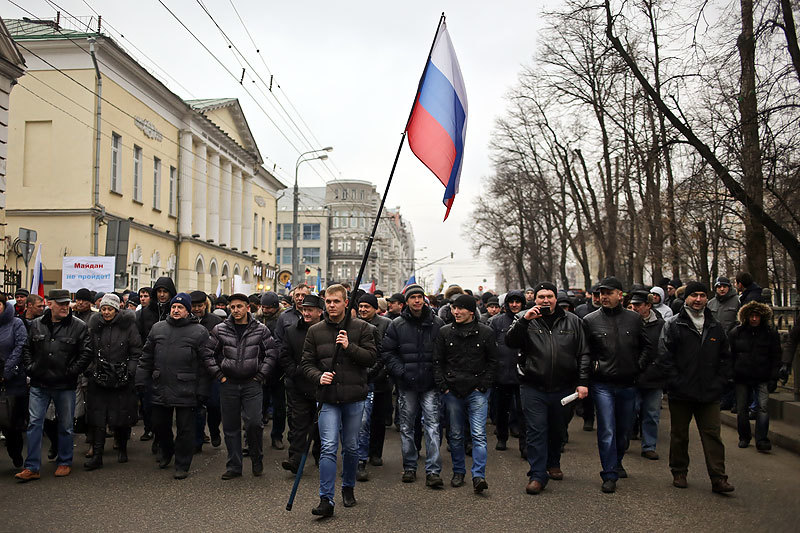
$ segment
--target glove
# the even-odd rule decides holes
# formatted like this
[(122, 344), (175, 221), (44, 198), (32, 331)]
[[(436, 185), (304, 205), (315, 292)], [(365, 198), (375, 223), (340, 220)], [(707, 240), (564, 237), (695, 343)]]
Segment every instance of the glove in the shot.
[(790, 373), (790, 367), (788, 363), (783, 363), (779, 369), (778, 376), (783, 385), (787, 383)]
[(767, 384), (768, 392), (771, 393), (775, 392), (777, 388), (777, 380), (771, 380), (767, 382)]

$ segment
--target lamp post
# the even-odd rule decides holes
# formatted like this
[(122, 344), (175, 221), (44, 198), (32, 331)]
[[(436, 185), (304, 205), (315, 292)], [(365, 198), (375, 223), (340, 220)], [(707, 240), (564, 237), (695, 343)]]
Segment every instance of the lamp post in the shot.
[(298, 220), (299, 192), (298, 183), (298, 170), (301, 163), (316, 160), (324, 160), (328, 158), (327, 154), (322, 154), (311, 157), (304, 157), (321, 152), (331, 152), (334, 148), (329, 146), (321, 149), (312, 150), (300, 154), (296, 162), (295, 171), (293, 206), (292, 241), (292, 287), (297, 286), (301, 277), (299, 271), (299, 262), (298, 257), (299, 253), (298, 246), (299, 233)]

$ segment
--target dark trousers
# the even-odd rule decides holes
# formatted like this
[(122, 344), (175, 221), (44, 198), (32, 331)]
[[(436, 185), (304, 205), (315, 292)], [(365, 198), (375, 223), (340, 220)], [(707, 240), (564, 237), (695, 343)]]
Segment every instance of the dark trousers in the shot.
[(28, 408), (28, 398), (26, 394), (23, 396), (15, 396), (12, 401), (10, 425), (6, 426), (0, 426), (0, 430), (6, 438), (5, 443), (9, 457), (16, 462), (22, 462), (22, 452), (24, 440), (23, 436), (27, 428)]
[[(196, 407), (168, 406), (152, 404), (152, 421), (155, 438), (164, 459), (170, 459), (174, 454), (176, 470), (188, 472), (191, 465), (193, 453), (193, 443), (195, 431), (195, 421)], [(174, 411), (177, 433), (173, 436), (172, 426)]]
[(538, 481), (545, 485), (549, 479), (547, 469), (554, 467), (560, 467), (560, 455), (565, 423), (564, 410), (560, 402), (561, 398), (571, 393), (569, 389), (555, 392), (544, 392), (534, 387), (521, 385), (521, 396), (524, 414), (527, 427), (526, 432), (527, 457), (530, 468), (528, 474), (529, 479)]
[(140, 415), (142, 419), (145, 433), (153, 431), (152, 410), (153, 405), (152, 402), (152, 383), (150, 380), (145, 386), (144, 392), (139, 392), (138, 395), (140, 402)]
[(222, 425), (228, 456), (226, 465), (227, 471), (241, 473), (242, 469), (242, 417), (244, 417), (245, 432), (250, 458), (254, 464), (261, 462), (263, 457), (263, 435), (262, 412), (263, 391), (260, 383), (254, 380), (243, 383), (233, 383), (227, 381), (221, 385), (220, 394), (220, 401), (222, 413)]
[(210, 438), (220, 437), (221, 410), (220, 405), (220, 385), (219, 381), (215, 379), (212, 383), (209, 397), (204, 406), (198, 407), (196, 415), (196, 425), (194, 445), (199, 448), (204, 442), (204, 436), (206, 424), (208, 425)]
[(301, 392), (292, 387), (287, 387), (286, 392), (288, 407), (288, 420), (289, 430), (288, 434), (289, 448), (289, 460), (295, 464), (299, 464), (302, 454), (306, 452), (309, 435), (313, 440), (313, 454), (315, 458), (319, 458), (320, 450), (320, 442), (318, 426), (315, 420), (316, 416), (317, 404), (315, 400), (309, 398)]
[(584, 420), (584, 422), (591, 422), (593, 425), (595, 418), (595, 410), (594, 401), (590, 390), (590, 392), (588, 396), (582, 400), (582, 417)]
[(670, 447), (670, 467), (673, 473), (687, 473), (689, 464), (689, 426), (693, 416), (700, 436), (709, 477), (713, 480), (726, 477), (725, 472), (725, 451), (720, 435), (720, 413), (719, 402), (698, 402), (679, 400), (674, 400), (670, 398), (669, 403), (671, 422)]
[[(520, 386), (513, 384), (497, 384), (494, 388), (497, 409), (496, 414), (496, 434), (499, 441), (507, 441), (509, 437), (509, 425), (513, 414), (516, 413), (516, 420), (520, 421), (524, 420), (522, 413), (520, 394)], [(520, 450), (524, 449), (523, 444), (525, 441), (525, 424), (519, 423), (520, 439)]]
[(391, 390), (375, 390), (373, 396), (372, 414), (370, 422), (369, 457), (382, 457), (383, 448), (385, 439), (385, 433), (386, 427), (385, 423), (386, 417), (385, 413), (391, 409), (392, 401), (392, 397)]
[[(103, 455), (106, 437), (105, 427), (90, 426), (90, 431), (94, 455)], [(131, 426), (122, 426), (112, 428), (115, 442), (119, 445), (120, 449), (124, 450), (127, 449), (127, 443), (130, 438), (131, 430)]]
[(272, 428), (270, 434), (272, 440), (282, 440), (286, 425), (287, 414), (286, 391), (285, 385), (283, 379), (272, 379), (269, 383), (264, 385), (263, 398), (263, 419), (267, 418), (268, 409), (271, 404), (272, 408)]

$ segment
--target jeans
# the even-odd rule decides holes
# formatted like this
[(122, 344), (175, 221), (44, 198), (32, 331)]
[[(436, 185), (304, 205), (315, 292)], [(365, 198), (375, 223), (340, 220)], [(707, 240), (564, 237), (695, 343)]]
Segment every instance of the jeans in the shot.
[(319, 469), (320, 473), (320, 484), (319, 495), (333, 502), (337, 469), (336, 465), (339, 440), (341, 434), (343, 452), (342, 487), (354, 487), (358, 462), (358, 434), (361, 424), (365, 400), (341, 404), (334, 404), (324, 403), (320, 412), (318, 422), (321, 444), (321, 449)]
[[(152, 410), (152, 422), (156, 440), (163, 458), (169, 460), (174, 454), (176, 471), (188, 472), (192, 462), (196, 407), (180, 406), (167, 406), (153, 403)], [(173, 437), (173, 410), (175, 414), (176, 433)]]
[(398, 405), (402, 455), (404, 471), (416, 471), (419, 454), (414, 437), (414, 428), (418, 413), (421, 409), (424, 426), (426, 458), (425, 470), (427, 474), (441, 473), (441, 460), (439, 449), (441, 441), (439, 424), (440, 404), (439, 394), (435, 389), (423, 392), (399, 389), (398, 394)]
[(480, 477), (485, 477), (485, 472), (487, 456), (487, 446), (486, 425), (488, 414), (488, 408), (489, 392), (482, 392), (474, 390), (465, 397), (460, 398), (451, 393), (443, 395), (450, 426), (448, 434), (454, 473), (465, 473), (464, 423), (465, 417), (470, 429), (472, 440), (472, 456), (473, 462), (471, 472), (473, 478)]
[(605, 383), (591, 383), (591, 392), (595, 406), (597, 421), (597, 439), (602, 468), (601, 477), (603, 481), (618, 480), (617, 467), (621, 466), (623, 457), (628, 445), (628, 437), (633, 423), (634, 407), (636, 391), (635, 387), (628, 387)]
[(361, 420), (361, 424), (358, 436), (358, 457), (359, 461), (367, 461), (369, 457), (369, 450), (371, 423), (371, 417), (373, 409), (373, 400), (374, 396), (373, 385), (370, 385), (370, 390), (365, 401)]
[(727, 479), (725, 472), (725, 452), (720, 433), (720, 413), (719, 402), (698, 402), (670, 399), (669, 404), (671, 423), (670, 448), (669, 467), (674, 474), (687, 474), (689, 463), (689, 425), (693, 416), (700, 436), (708, 474), (711, 480), (720, 479)]
[(658, 430), (661, 406), (663, 393), (661, 389), (643, 389), (639, 388), (637, 391), (635, 412), (639, 413), (641, 424), (641, 452), (655, 451), (658, 438)]
[(263, 456), (263, 445), (262, 404), (263, 395), (262, 385), (254, 379), (244, 383), (234, 383), (227, 381), (221, 384), (220, 397), (223, 431), (227, 452), (226, 470), (231, 472), (242, 473), (242, 415), (244, 418), (245, 432), (249, 451), (249, 455), (253, 464), (261, 463)]
[(29, 423), (27, 431), (27, 455), (24, 467), (35, 472), (40, 471), (43, 427), (46, 412), (51, 400), (54, 404), (58, 423), (58, 445), (57, 466), (71, 466), (73, 459), (73, 431), (76, 390), (63, 390), (41, 387), (31, 387), (29, 397)]
[(739, 437), (740, 440), (749, 442), (751, 439), (751, 428), (749, 418), (749, 408), (743, 407), (747, 405), (747, 398), (752, 387), (756, 390), (755, 398), (757, 406), (756, 410), (755, 431), (755, 439), (757, 443), (764, 442), (769, 442), (768, 434), (769, 426), (768, 402), (769, 396), (768, 385), (765, 381), (754, 386), (743, 384), (735, 384), (736, 402), (737, 406), (743, 406), (737, 410), (737, 422)]
[(546, 469), (554, 467), (560, 467), (561, 446), (566, 422), (565, 412), (559, 400), (572, 393), (572, 388), (554, 392), (544, 392), (534, 387), (522, 384), (520, 393), (526, 425), (526, 435), (527, 457), (530, 467), (528, 474), (529, 479), (538, 481), (545, 487), (549, 478)]

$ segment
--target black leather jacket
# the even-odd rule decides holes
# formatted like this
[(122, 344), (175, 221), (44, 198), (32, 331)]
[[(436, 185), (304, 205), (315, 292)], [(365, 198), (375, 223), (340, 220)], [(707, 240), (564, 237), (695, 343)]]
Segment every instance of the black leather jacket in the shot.
[(295, 390), (301, 393), (311, 400), (315, 400), (318, 383), (312, 381), (304, 374), (301, 364), (305, 340), (309, 327), (302, 317), (284, 330), (284, 339), (279, 350), (279, 363), (285, 375), (285, 385), (288, 390)]
[(587, 315), (583, 319), (589, 341), (591, 362), (589, 372), (591, 380), (626, 386), (633, 386), (641, 370), (649, 365), (652, 354), (651, 343), (639, 314), (618, 306), (612, 309), (602, 308)]
[(497, 350), (494, 332), (487, 326), (475, 319), (467, 324), (454, 323), (446, 325), (441, 328), (434, 342), (433, 365), (435, 383), (441, 392), (449, 391), (459, 397), (465, 397), (475, 389), (485, 392), (493, 385), (497, 362)]
[(23, 348), (23, 356), (24, 366), (32, 386), (65, 390), (76, 389), (78, 376), (87, 369), (92, 359), (92, 348), (91, 339), (86, 324), (71, 313), (55, 325), (52, 320), (52, 312), (49, 308), (42, 316), (32, 321), (27, 342)]
[[(553, 392), (574, 387), (578, 384), (587, 386), (589, 377), (587, 371), (589, 367), (589, 346), (581, 319), (575, 315), (556, 307), (556, 317), (551, 331), (543, 319), (525, 320), (525, 311), (520, 312), (505, 337), (506, 344), (521, 351), (520, 367), (523, 371), (522, 382), (547, 392)], [(579, 374), (582, 369), (584, 374)]]

